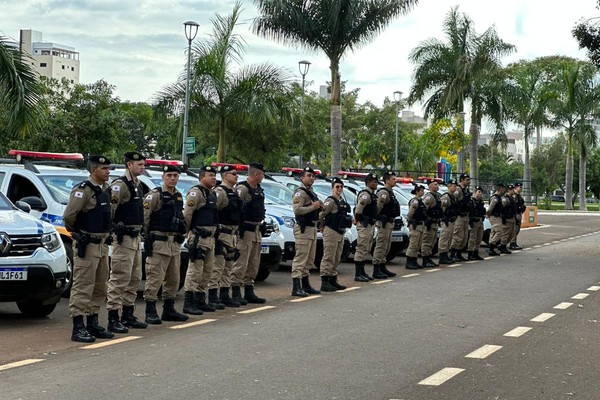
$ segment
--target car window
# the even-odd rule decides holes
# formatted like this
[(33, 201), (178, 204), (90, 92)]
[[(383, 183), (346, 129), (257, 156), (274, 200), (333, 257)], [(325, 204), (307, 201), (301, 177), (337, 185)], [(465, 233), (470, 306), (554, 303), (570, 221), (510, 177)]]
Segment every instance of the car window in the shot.
[(12, 210), (14, 209), (12, 204), (10, 202), (5, 196), (4, 194), (0, 192), (0, 210)]
[(27, 178), (18, 174), (13, 174), (11, 178), (9, 186), (6, 195), (13, 203), (22, 199), (26, 197), (33, 196), (41, 198), (40, 192), (34, 184)]
[(261, 186), (265, 194), (265, 199), (275, 204), (288, 205), (292, 205), (293, 199), (293, 191), (289, 188), (282, 184), (266, 180), (262, 180)]
[(4, 180), (6, 173), (4, 172), (0, 172), (0, 185), (1, 187), (2, 183)]
[(87, 179), (85, 176), (81, 175), (40, 175), (40, 180), (45, 184), (54, 200), (61, 204), (67, 205), (70, 193), (74, 186)]

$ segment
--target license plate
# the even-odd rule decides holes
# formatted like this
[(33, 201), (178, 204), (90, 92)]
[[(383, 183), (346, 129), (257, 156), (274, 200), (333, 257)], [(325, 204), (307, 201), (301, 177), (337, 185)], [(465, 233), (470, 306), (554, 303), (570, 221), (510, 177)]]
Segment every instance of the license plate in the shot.
[(395, 242), (401, 242), (403, 241), (403, 237), (401, 236), (392, 236), (392, 241)]
[(270, 250), (268, 245), (262, 245), (261, 248), (261, 254), (269, 254)]
[(27, 268), (0, 268), (0, 281), (27, 281)]

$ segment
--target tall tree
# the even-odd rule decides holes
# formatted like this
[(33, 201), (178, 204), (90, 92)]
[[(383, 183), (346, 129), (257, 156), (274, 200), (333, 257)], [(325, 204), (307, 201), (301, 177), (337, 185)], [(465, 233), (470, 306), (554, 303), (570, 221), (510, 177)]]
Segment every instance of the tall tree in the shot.
[(384, 29), (392, 19), (406, 12), (413, 6), (417, 4), (417, 0), (255, 0), (260, 15), (254, 22), (254, 31), (258, 34), (281, 42), (298, 45), (313, 51), (323, 51), (329, 59), (330, 63), (332, 90), (330, 121), (332, 155), (331, 172), (333, 176), (341, 169), (342, 122), (340, 61), (347, 51), (353, 51), (363, 45), (370, 43), (374, 37)]
[(471, 107), (470, 134), (470, 159), (472, 184), (476, 185), (478, 180), (477, 161), (479, 130), (484, 116), (491, 118), (501, 130), (502, 114), (502, 105), (498, 101), (502, 79), (501, 57), (510, 54), (516, 48), (499, 38), (494, 28), (490, 28), (480, 35), (475, 32), (472, 21), (466, 14), (458, 12), (458, 7), (454, 7), (448, 14), (444, 22), (443, 28), (447, 41), (444, 42), (436, 38), (428, 38), (411, 51), (410, 60), (417, 65), (413, 75), (413, 82), (408, 99), (409, 103), (425, 101), (425, 117), (432, 116), (436, 119), (443, 117), (448, 117), (465, 112), (465, 103), (470, 102)]

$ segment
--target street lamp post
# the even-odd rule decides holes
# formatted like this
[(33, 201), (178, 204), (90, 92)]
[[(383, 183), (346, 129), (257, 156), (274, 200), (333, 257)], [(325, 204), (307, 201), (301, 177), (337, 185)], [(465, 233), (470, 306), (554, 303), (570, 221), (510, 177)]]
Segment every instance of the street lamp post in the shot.
[(189, 115), (190, 91), (190, 81), (191, 73), (190, 69), (191, 59), (191, 46), (192, 42), (196, 36), (198, 30), (199, 24), (193, 21), (185, 21), (184, 26), (185, 35), (188, 42), (188, 50), (187, 71), (186, 88), (184, 110), (183, 142), (182, 145), (182, 162), (185, 164), (187, 160), (186, 144), (188, 135)]
[(398, 130), (399, 116), (398, 118), (400, 101), (402, 97), (402, 92), (400, 91), (396, 91), (393, 93), (395, 104), (396, 104), (395, 117), (395, 150), (394, 167), (394, 171), (397, 171), (398, 165)]
[[(301, 73), (302, 79), (302, 86), (301, 107), (301, 111), (302, 117), (304, 114), (304, 106), (305, 84), (305, 77), (307, 74), (309, 70), (311, 64), (309, 61), (305, 60), (301, 60), (298, 64), (300, 75)], [(299, 163), (300, 168), (303, 168), (302, 151), (302, 149), (299, 155)]]

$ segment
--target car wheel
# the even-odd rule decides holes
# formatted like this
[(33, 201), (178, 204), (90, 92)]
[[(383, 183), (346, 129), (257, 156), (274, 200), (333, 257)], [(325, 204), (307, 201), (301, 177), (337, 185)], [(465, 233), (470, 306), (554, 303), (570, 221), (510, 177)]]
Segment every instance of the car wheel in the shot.
[(260, 265), (257, 275), (255, 278), (255, 281), (260, 282), (261, 282), (265, 281), (268, 277), (271, 271), (271, 269), (270, 265)]
[(489, 241), (491, 232), (491, 229), (487, 229), (489, 230), (485, 230), (483, 234), (483, 241), (488, 245), (489, 245)]
[(49, 304), (45, 305), (39, 300), (35, 301), (17, 302), (17, 305), (22, 314), (29, 317), (34, 317), (38, 318), (47, 316), (53, 312), (55, 308), (57, 303)]
[(69, 278), (69, 283), (61, 295), (64, 298), (69, 298), (72, 285), (72, 273), (74, 264), (73, 263), (73, 254), (72, 243), (68, 242), (63, 242), (68, 261), (66, 262), (70, 263), (71, 269), (71, 275)]

